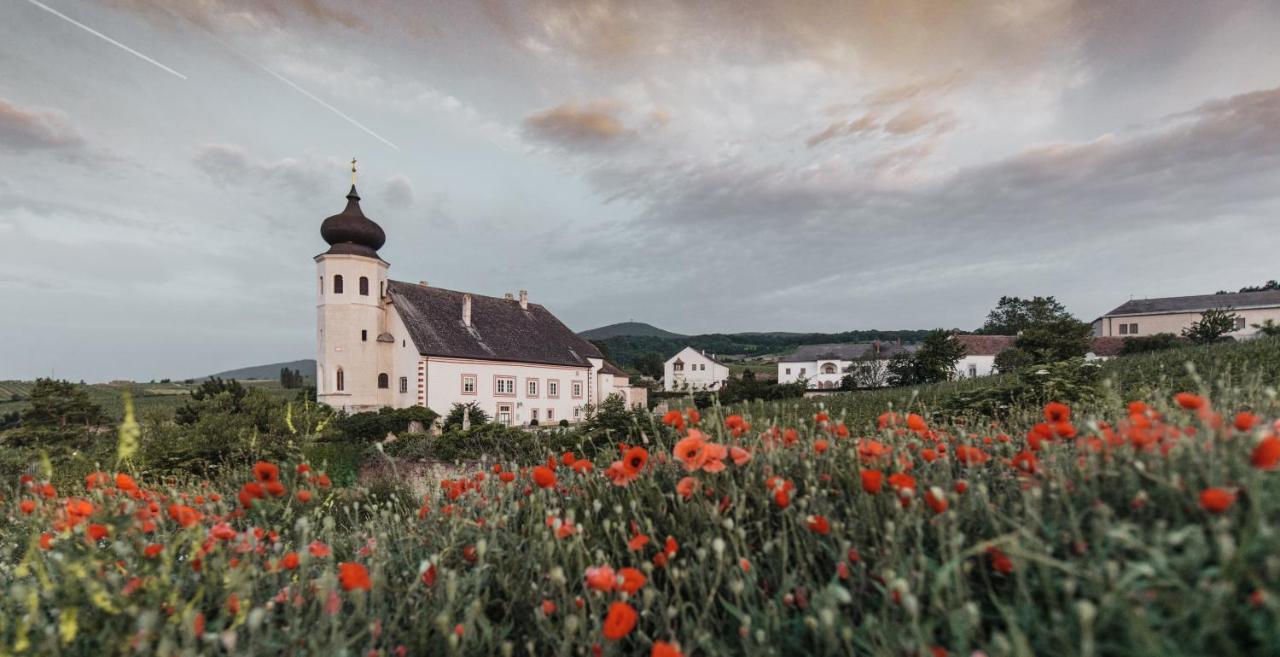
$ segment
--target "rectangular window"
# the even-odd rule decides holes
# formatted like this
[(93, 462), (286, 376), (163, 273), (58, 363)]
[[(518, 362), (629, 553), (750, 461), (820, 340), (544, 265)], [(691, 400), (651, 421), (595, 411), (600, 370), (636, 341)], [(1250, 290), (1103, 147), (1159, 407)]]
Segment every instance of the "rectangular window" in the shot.
[(361, 341), (367, 341), (367, 330), (361, 330)]
[(495, 416), (498, 423), (504, 425), (510, 425), (512, 421), (512, 409), (510, 404), (498, 404)]
[(408, 381), (407, 377), (399, 377), (399, 393), (408, 393)]
[(530, 410), (531, 416), (531, 423), (537, 423), (539, 419), (539, 412), (537, 408), (533, 408)]
[(462, 394), (473, 395), (477, 395), (477, 376), (473, 374), (463, 374), (461, 378), (461, 386)]
[(806, 373), (806, 368), (800, 368), (799, 374), (800, 376), (804, 376)]
[(1119, 335), (1128, 335), (1128, 323), (1123, 323), (1119, 325)]
[(582, 383), (575, 380), (572, 384), (572, 388), (571, 390), (573, 398), (582, 398)]
[(511, 396), (515, 396), (515, 377), (511, 376), (495, 376), (495, 395)]
[(559, 398), (559, 381), (555, 379), (549, 379), (548, 382), (547, 394), (548, 398)]
[(526, 394), (528, 398), (537, 398), (539, 395), (539, 383), (538, 379), (529, 378), (526, 383)]
[(554, 421), (554, 409), (548, 408), (546, 411), (546, 417), (548, 422)]
[(1234, 330), (1238, 331), (1244, 329), (1246, 324), (1246, 320), (1242, 317), (1237, 317), (1234, 321)]
[(968, 370), (970, 378), (977, 378), (978, 374), (977, 364), (968, 364)]
[(1132, 336), (1138, 334), (1138, 323), (1129, 323), (1129, 331)]
[(786, 368), (785, 373), (788, 375), (792, 374), (791, 373), (791, 368)]
[(581, 407), (575, 407), (573, 413), (575, 420), (579, 418), (581, 414)]

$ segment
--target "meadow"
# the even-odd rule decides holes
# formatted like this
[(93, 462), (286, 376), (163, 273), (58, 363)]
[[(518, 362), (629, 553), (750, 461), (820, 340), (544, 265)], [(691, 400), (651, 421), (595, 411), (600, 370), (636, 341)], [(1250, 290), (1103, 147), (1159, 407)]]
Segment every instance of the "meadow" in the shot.
[[(171, 415), (173, 411), (189, 399), (192, 391), (199, 386), (195, 383), (171, 382), (156, 383), (124, 382), (91, 384), (83, 386), (92, 401), (100, 406), (107, 415), (118, 420), (124, 415), (124, 397), (128, 394), (138, 415), (145, 415), (152, 412)], [(24, 400), (30, 393), (34, 385), (32, 381), (11, 381), (0, 381), (0, 415), (25, 409), (28, 405)], [(273, 397), (281, 400), (291, 398), (297, 394), (297, 390), (288, 390), (280, 386), (278, 381), (270, 380), (241, 381), (243, 385), (264, 390)]]
[(412, 498), (399, 491), (333, 485), (322, 463), (262, 462), (211, 481), (179, 477), (149, 479), (130, 468), (135, 425), (122, 425), (120, 460), (72, 486), (53, 487), (54, 463), (3, 486), (0, 550), (0, 654), (647, 655), (1280, 655), (1280, 426), (1276, 395), (1280, 340), (1253, 343), (1141, 356), (1075, 369), (829, 397), (695, 410), (689, 406), (636, 423), (592, 458), (548, 451), (533, 462), (485, 462)]

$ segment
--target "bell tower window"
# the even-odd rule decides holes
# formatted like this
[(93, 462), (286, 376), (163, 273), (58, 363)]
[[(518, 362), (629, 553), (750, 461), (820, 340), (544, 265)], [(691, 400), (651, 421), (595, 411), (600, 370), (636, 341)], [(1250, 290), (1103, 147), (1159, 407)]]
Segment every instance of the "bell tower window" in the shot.
[(368, 277), (360, 277), (358, 282), (359, 290), (359, 294), (363, 296), (369, 296), (369, 282)]
[(333, 294), (343, 294), (343, 276), (339, 274), (334, 276), (333, 283)]

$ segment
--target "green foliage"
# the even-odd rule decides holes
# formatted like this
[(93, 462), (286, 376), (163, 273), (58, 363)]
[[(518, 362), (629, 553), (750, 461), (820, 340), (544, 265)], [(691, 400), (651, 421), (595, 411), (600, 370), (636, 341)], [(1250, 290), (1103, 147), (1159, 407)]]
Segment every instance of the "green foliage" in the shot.
[(1034, 364), (1036, 357), (1024, 350), (1017, 347), (1011, 347), (998, 353), (994, 359), (994, 365), (997, 372), (1004, 373), (1013, 373), (1020, 369)]
[(900, 339), (905, 342), (916, 342), (924, 338), (928, 332), (921, 330), (887, 331), (873, 330), (862, 330), (827, 334), (821, 333), (762, 333), (710, 334), (672, 338), (652, 336), (617, 336), (594, 342), (597, 346), (604, 345), (608, 351), (610, 360), (624, 367), (635, 367), (635, 359), (638, 355), (651, 352), (659, 354), (662, 360), (668, 359), (686, 346), (718, 355), (747, 356), (787, 352), (801, 345), (849, 342), (867, 342), (875, 340), (890, 342)]
[(1201, 318), (1182, 330), (1182, 336), (1199, 344), (1209, 344), (1217, 341), (1227, 334), (1235, 330), (1236, 321), (1240, 316), (1228, 309), (1212, 308), (1201, 313)]
[(1016, 335), (1033, 326), (1055, 322), (1072, 318), (1064, 306), (1052, 296), (1043, 297), (1037, 296), (1025, 300), (1019, 297), (1002, 296), (995, 307), (989, 314), (983, 326), (974, 333), (992, 335)]
[(21, 414), (21, 421), (25, 426), (39, 428), (56, 428), (62, 431), (74, 426), (87, 427), (93, 426), (103, 421), (105, 417), (100, 406), (92, 402), (84, 388), (64, 380), (60, 381), (46, 378), (42, 378), (37, 380), (26, 399), (28, 406)]
[(20, 423), (20, 411), (12, 411), (6, 413), (0, 414), (0, 431), (18, 426)]
[(1119, 355), (1129, 355), (1159, 351), (1177, 348), (1185, 343), (1172, 333), (1158, 333), (1147, 336), (1140, 336), (1125, 338)]
[(391, 434), (398, 434), (408, 431), (415, 422), (421, 425), (422, 430), (428, 430), (440, 416), (429, 408), (418, 406), (411, 406), (398, 409), (384, 407), (375, 412), (364, 412), (347, 415), (339, 415), (334, 424), (335, 429), (348, 440), (363, 442), (381, 441)]
[(938, 406), (941, 411), (952, 416), (979, 416), (1002, 419), (1015, 409), (1028, 406), (1035, 407), (1053, 401), (1073, 404), (1093, 402), (1100, 396), (1101, 366), (1078, 358), (1044, 365), (1035, 365), (1020, 369), (1013, 375), (1000, 377), (991, 385), (956, 394)]
[[(777, 400), (802, 397), (807, 389), (805, 384), (801, 382), (782, 384), (772, 380), (766, 381), (758, 380), (751, 370), (747, 370), (738, 378), (729, 378), (715, 394), (719, 402), (726, 405), (745, 401), (760, 400)], [(699, 399), (695, 394), (695, 405)], [(712, 397), (708, 395), (707, 399), (708, 403)], [(706, 406), (697, 406), (701, 408)]]
[(465, 404), (459, 403), (454, 403), (449, 412), (445, 417), (442, 426), (443, 431), (460, 430), (463, 426), (464, 415), (472, 428), (488, 424), (490, 418), (486, 411), (476, 402), (469, 402)]
[(236, 380), (225, 380), (215, 377), (203, 381), (191, 394), (191, 399), (175, 411), (175, 420), (178, 424), (187, 425), (195, 423), (203, 411), (227, 412), (238, 413), (242, 411), (244, 400), (248, 393), (248, 389)]
[(282, 388), (289, 389), (295, 389), (302, 388), (305, 382), (305, 378), (299, 370), (286, 368), (281, 368), (279, 377), (279, 381)]
[(665, 360), (660, 353), (653, 351), (648, 351), (637, 354), (632, 358), (631, 367), (643, 375), (656, 379), (663, 377), (664, 373)]
[(1252, 324), (1251, 327), (1257, 329), (1260, 336), (1271, 337), (1280, 337), (1280, 323), (1278, 323), (1274, 320), (1269, 319), (1259, 324)]
[(1060, 317), (1048, 321), (1033, 323), (1023, 330), (1015, 342), (1016, 347), (1030, 354), (1039, 362), (1052, 362), (1084, 357), (1092, 347), (1092, 328), (1089, 324), (1070, 317)]
[(351, 486), (356, 485), (361, 468), (374, 452), (368, 444), (342, 441), (328, 441), (318, 440), (304, 445), (302, 449), (303, 459), (319, 470), (327, 472), (336, 486)]
[(918, 381), (922, 383), (934, 383), (948, 380), (954, 376), (956, 364), (965, 356), (965, 347), (955, 339), (952, 332), (938, 328), (927, 336), (913, 356), (914, 363), (917, 373)]
[[(195, 421), (189, 424), (165, 422), (157, 424), (144, 423), (138, 464), (142, 471), (157, 475), (186, 473), (209, 477), (262, 460), (276, 461), (299, 458), (302, 442), (286, 432), (279, 420), (281, 410), (275, 402), (268, 398), (262, 401), (270, 406), (248, 412), (202, 410)], [(272, 420), (264, 421), (262, 416), (271, 416)]]
[[(1249, 286), (1243, 287), (1238, 290), (1238, 293), (1244, 293), (1275, 290), (1280, 290), (1280, 281), (1273, 279), (1261, 285), (1255, 286)], [(1229, 294), (1230, 292), (1224, 290), (1220, 290), (1215, 294)]]

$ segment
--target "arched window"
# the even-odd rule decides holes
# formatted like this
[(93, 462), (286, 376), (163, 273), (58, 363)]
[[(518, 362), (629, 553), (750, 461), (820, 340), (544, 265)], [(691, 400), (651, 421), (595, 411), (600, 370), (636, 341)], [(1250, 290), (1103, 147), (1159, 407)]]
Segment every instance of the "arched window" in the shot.
[(343, 279), (342, 275), (335, 275), (333, 282), (333, 294), (343, 294)]
[(368, 278), (363, 276), (359, 278), (358, 286), (359, 284), (359, 294), (363, 296), (369, 296), (369, 282)]
[(822, 374), (834, 374), (837, 372), (837, 368), (835, 364), (827, 363), (822, 366)]
[(389, 388), (389, 378), (388, 374), (384, 373), (380, 373), (378, 376), (378, 389), (385, 389)]
[(339, 392), (343, 392), (345, 389), (345, 379), (343, 370), (339, 367), (336, 371), (336, 390)]

